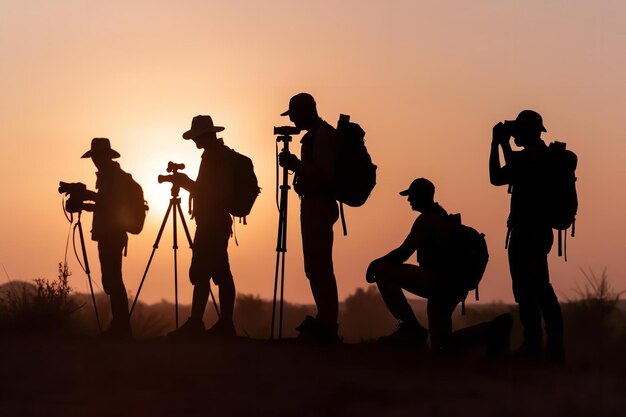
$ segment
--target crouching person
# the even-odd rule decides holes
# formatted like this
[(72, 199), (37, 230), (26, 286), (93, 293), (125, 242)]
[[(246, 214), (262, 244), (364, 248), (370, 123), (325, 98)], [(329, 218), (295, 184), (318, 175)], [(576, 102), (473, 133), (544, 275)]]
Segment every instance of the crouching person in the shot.
[[(415, 221), (407, 237), (401, 245), (386, 255), (371, 262), (367, 270), (366, 279), (368, 283), (376, 283), (384, 302), (391, 313), (399, 322), (398, 328), (394, 333), (380, 338), (379, 343), (392, 345), (425, 347), (429, 333), (431, 348), (435, 352), (449, 352), (463, 350), (478, 343), (487, 343), (490, 355), (497, 356), (507, 351), (512, 319), (509, 314), (500, 315), (492, 321), (452, 333), (452, 314), (458, 304), (465, 300), (468, 291), (460, 279), (453, 277), (456, 259), (451, 259), (450, 247), (453, 237), (454, 225), (445, 209), (434, 201), (435, 186), (425, 178), (420, 178), (413, 181), (408, 189), (399, 193), (403, 196), (407, 196), (412, 209), (421, 213)], [(402, 290), (408, 291), (427, 300), (428, 330), (420, 324)], [(418, 265), (404, 263), (416, 252)]]

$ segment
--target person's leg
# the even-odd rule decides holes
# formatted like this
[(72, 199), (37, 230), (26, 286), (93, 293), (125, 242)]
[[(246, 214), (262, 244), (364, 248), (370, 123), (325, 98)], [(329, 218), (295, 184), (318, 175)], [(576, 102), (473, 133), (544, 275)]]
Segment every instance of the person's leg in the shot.
[(125, 242), (118, 240), (102, 241), (98, 243), (99, 258), (101, 266), (103, 290), (109, 295), (111, 308), (112, 320), (112, 326), (126, 332), (129, 328), (129, 321), (128, 300), (125, 286), (122, 277), (122, 254)]
[(550, 282), (548, 263), (547, 257), (553, 242), (553, 235), (551, 230), (546, 230), (542, 239), (537, 239), (541, 244), (543, 251), (535, 256), (531, 263), (536, 281), (534, 290), (539, 308), (545, 324), (546, 336), (546, 352), (549, 358), (558, 360), (563, 358), (563, 320), (561, 308), (558, 299)]
[(327, 199), (303, 197), (301, 205), (301, 227), (305, 272), (310, 284), (313, 296), (318, 310), (317, 317), (318, 321), (328, 326), (336, 326), (338, 319), (338, 296), (332, 258), (333, 238), (333, 225), (337, 219), (338, 213), (336, 202)]
[(382, 299), (392, 315), (397, 319), (406, 323), (410, 323), (419, 324), (415, 315), (404, 294), (403, 289), (424, 298), (428, 298), (431, 294), (434, 281), (434, 276), (424, 269), (415, 265), (407, 264), (400, 264), (380, 262), (372, 267), (372, 272), (376, 279), (376, 283), (379, 289)]
[(428, 299), (427, 308), (429, 326), (430, 340), (432, 350), (436, 352), (441, 350), (444, 346), (449, 345), (452, 332), (452, 314), (460, 300), (438, 296), (434, 296)]
[(536, 355), (541, 351), (543, 337), (541, 313), (536, 295), (534, 289), (534, 283), (536, 272), (536, 254), (538, 250), (530, 234), (517, 231), (512, 232), (508, 251), (509, 257), (509, 263), (513, 286), (513, 293), (519, 309), (520, 320), (523, 327), (523, 333), (524, 341), (523, 348), (529, 355)]

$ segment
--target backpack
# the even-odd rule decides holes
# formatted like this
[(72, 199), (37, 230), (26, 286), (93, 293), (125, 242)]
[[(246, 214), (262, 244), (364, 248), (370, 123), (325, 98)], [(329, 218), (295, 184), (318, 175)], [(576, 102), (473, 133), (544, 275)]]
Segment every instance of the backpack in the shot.
[[(475, 299), (479, 301), (478, 286), (484, 274), (488, 262), (489, 256), (487, 245), (484, 234), (479, 232), (473, 228), (462, 224), (461, 218), (461, 214), (450, 214), (448, 217), (452, 225), (452, 234), (450, 242), (450, 258), (452, 265), (452, 271), (454, 281), (457, 286), (467, 292), (475, 289)], [(464, 300), (462, 303), (462, 311), (464, 314), (465, 309)]]
[(120, 185), (120, 193), (123, 197), (120, 205), (119, 220), (124, 230), (132, 234), (138, 234), (142, 231), (146, 216), (146, 211), (149, 209), (144, 198), (142, 187), (133, 179), (131, 174), (123, 172), (121, 176)]
[[(575, 237), (575, 219), (578, 207), (578, 201), (576, 187), (576, 177), (575, 172), (577, 165), (577, 156), (574, 152), (567, 150), (565, 143), (555, 141), (549, 144), (547, 152), (548, 158), (546, 200), (546, 208), (550, 226), (558, 231), (558, 256), (564, 255), (564, 237), (568, 228), (572, 227), (571, 237)], [(567, 260), (566, 253), (565, 260)]]
[(245, 217), (249, 214), (254, 203), (260, 192), (256, 175), (255, 176), (252, 160), (230, 148), (226, 147), (228, 169), (230, 173), (230, 178), (232, 182), (230, 192), (227, 203), (227, 209), (232, 216), (243, 218), (244, 225), (246, 223)]
[(345, 236), (347, 232), (343, 212), (343, 204), (353, 207), (362, 206), (368, 198), (376, 184), (376, 172), (377, 166), (373, 164), (364, 142), (365, 131), (357, 124), (349, 121), (350, 116), (340, 115), (337, 127), (337, 141), (334, 188), (335, 197), (340, 203), (341, 218)]

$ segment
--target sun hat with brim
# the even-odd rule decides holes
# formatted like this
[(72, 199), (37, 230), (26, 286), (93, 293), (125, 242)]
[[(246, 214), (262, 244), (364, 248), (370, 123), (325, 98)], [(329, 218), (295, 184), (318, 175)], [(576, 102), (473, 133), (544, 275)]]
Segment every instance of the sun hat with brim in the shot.
[(112, 159), (121, 157), (119, 153), (111, 148), (110, 142), (108, 138), (93, 138), (91, 142), (91, 149), (83, 154), (81, 158), (89, 158), (95, 155), (104, 155), (108, 156)]
[(214, 125), (211, 117), (207, 115), (198, 115), (192, 119), (192, 124), (190, 130), (187, 131), (181, 136), (185, 139), (192, 139), (197, 137), (205, 133), (212, 132), (216, 133), (224, 130), (224, 127)]

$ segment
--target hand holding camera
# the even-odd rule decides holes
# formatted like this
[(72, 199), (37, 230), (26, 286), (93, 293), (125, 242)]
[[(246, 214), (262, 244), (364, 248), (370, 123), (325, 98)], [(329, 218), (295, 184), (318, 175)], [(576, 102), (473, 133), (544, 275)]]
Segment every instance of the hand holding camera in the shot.
[(284, 150), (279, 154), (279, 162), (280, 166), (294, 172), (298, 172), (301, 162), (296, 156), (288, 151)]
[(85, 184), (81, 183), (68, 183), (61, 181), (59, 184), (58, 192), (65, 195), (70, 197), (66, 200), (65, 207), (67, 212), (72, 213), (78, 213), (82, 211), (85, 207), (84, 201), (90, 198), (88, 196), (89, 192), (87, 189)]
[(493, 127), (492, 140), (492, 144), (502, 145), (508, 143), (512, 135), (512, 121), (505, 121), (503, 122), (499, 122)]

